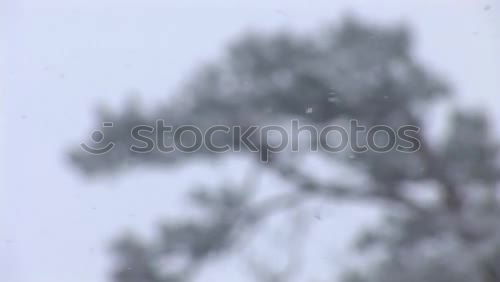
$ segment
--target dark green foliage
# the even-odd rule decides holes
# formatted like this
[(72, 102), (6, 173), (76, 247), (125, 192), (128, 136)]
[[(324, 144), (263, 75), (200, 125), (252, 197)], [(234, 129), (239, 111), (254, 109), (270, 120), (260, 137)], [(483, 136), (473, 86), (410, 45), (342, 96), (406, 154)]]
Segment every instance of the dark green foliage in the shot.
[[(327, 29), (317, 34), (306, 36), (283, 33), (271, 35), (249, 34), (234, 42), (220, 61), (200, 69), (170, 104), (160, 106), (153, 112), (139, 113), (131, 107), (118, 116), (108, 113), (101, 115), (102, 121), (113, 121), (116, 127), (105, 130), (106, 141), (113, 141), (122, 148), (105, 155), (93, 156), (76, 150), (70, 154), (74, 164), (90, 175), (118, 170), (131, 163), (157, 165), (167, 165), (193, 159), (197, 156), (219, 157), (203, 149), (198, 154), (162, 153), (134, 154), (127, 149), (131, 145), (130, 130), (136, 124), (153, 124), (155, 120), (162, 119), (173, 125), (192, 124), (203, 129), (215, 124), (235, 125), (270, 124), (276, 121), (298, 118), (319, 126), (356, 118), (362, 125), (386, 124), (396, 129), (403, 125), (414, 125), (423, 129), (415, 136), (421, 143), (420, 151), (413, 153), (391, 151), (383, 154), (370, 152), (358, 154), (352, 160), (341, 155), (327, 155), (355, 168), (361, 176), (371, 179), (360, 187), (346, 187), (337, 183), (323, 183), (276, 156), (278, 160), (266, 166), (296, 185), (289, 195), (260, 204), (249, 204), (244, 192), (236, 188), (213, 195), (209, 191), (194, 194), (195, 206), (204, 208), (207, 219), (167, 224), (161, 228), (156, 241), (146, 245), (126, 238), (116, 244), (120, 263), (115, 277), (117, 282), (186, 281), (208, 257), (230, 251), (247, 230), (258, 224), (261, 219), (277, 210), (293, 207), (315, 195), (329, 200), (343, 198), (355, 201), (383, 202), (389, 216), (383, 227), (367, 233), (362, 242), (363, 250), (381, 246), (387, 256), (367, 271), (350, 273), (346, 278), (346, 282), (441, 282), (500, 281), (500, 247), (499, 210), (497, 193), (499, 173), (497, 147), (489, 133), (488, 123), (483, 115), (458, 112), (450, 121), (449, 134), (441, 147), (433, 147), (427, 139), (421, 118), (437, 99), (451, 99), (449, 88), (440, 78), (424, 69), (412, 56), (409, 32), (403, 28), (385, 28), (362, 24), (352, 19), (346, 19), (340, 27)], [(166, 256), (184, 257), (188, 262), (184, 268), (175, 273), (160, 274), (153, 265)], [(409, 183), (416, 185), (430, 185), (436, 200), (423, 203), (414, 199), (413, 193), (406, 188)], [(231, 144), (231, 138), (221, 138), (218, 144)]]

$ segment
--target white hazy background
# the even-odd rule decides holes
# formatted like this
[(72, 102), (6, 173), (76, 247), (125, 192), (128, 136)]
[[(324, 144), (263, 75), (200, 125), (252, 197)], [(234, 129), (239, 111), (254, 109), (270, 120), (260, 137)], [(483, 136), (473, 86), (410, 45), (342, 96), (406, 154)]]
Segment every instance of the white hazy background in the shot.
[[(140, 169), (94, 181), (87, 180), (65, 160), (67, 149), (87, 139), (85, 135), (93, 126), (96, 106), (105, 104), (119, 110), (130, 92), (139, 93), (145, 109), (161, 102), (165, 102), (200, 63), (216, 60), (228, 42), (243, 31), (254, 30), (269, 32), (285, 28), (302, 32), (312, 31), (328, 23), (337, 23), (347, 12), (367, 21), (382, 24), (405, 23), (414, 29), (414, 51), (419, 60), (451, 81), (457, 95), (456, 106), (481, 108), (500, 121), (500, 1), (453, 0), (447, 1), (355, 1), (351, 0), (333, 1), (215, 1), (200, 3), (193, 1), (142, 1), (0, 0), (0, 88), (1, 94), (0, 169), (0, 279), (4, 282), (107, 282), (112, 265), (108, 242), (126, 230), (133, 230), (146, 237), (151, 236), (159, 220), (184, 214), (187, 206), (182, 192), (193, 185), (206, 182), (237, 181), (241, 175), (227, 176), (213, 172), (230, 167), (237, 171), (249, 164), (237, 159), (212, 166), (205, 162), (177, 168)], [(319, 261), (311, 272), (320, 278), (327, 278), (344, 265), (349, 253), (351, 235), (374, 217), (366, 210), (340, 206), (327, 211), (322, 220), (314, 223), (317, 231), (307, 257)], [(201, 281), (243, 281), (244, 272), (221, 263), (204, 272)], [(277, 180), (267, 177), (263, 181), (268, 184)]]

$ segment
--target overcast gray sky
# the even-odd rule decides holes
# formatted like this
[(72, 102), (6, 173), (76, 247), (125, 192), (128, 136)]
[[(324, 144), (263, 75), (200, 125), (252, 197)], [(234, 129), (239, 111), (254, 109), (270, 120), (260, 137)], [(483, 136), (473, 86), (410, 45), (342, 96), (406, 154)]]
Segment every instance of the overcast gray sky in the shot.
[[(307, 32), (328, 23), (338, 22), (346, 11), (372, 22), (383, 23), (406, 22), (415, 32), (415, 53), (421, 61), (450, 80), (458, 96), (457, 105), (482, 107), (500, 121), (500, 1), (451, 0), (447, 1), (331, 1), (216, 1), (201, 4), (194, 1), (74, 1), (0, 0), (1, 42), (0, 49), (1, 133), (0, 234), (0, 272), (5, 282), (99, 282), (106, 281), (111, 262), (106, 248), (109, 241), (126, 228), (137, 230), (147, 236), (160, 218), (183, 213), (182, 188), (198, 182), (192, 175), (212, 175), (212, 171), (230, 164), (222, 164), (214, 168), (202, 163), (172, 170), (142, 170), (89, 182), (65, 162), (65, 150), (87, 138), (86, 134), (94, 123), (95, 108), (99, 104), (108, 104), (118, 109), (130, 91), (140, 92), (145, 108), (167, 99), (200, 63), (216, 59), (229, 40), (248, 29), (268, 31), (284, 28)], [(355, 226), (352, 219), (359, 217), (353, 209), (339, 208), (332, 212), (332, 221), (343, 226), (344, 233), (340, 233), (332, 251), (345, 252), (345, 243)], [(218, 273), (224, 268), (218, 267), (209, 277), (238, 277), (238, 273)], [(245, 160), (231, 160), (231, 165), (246, 166)], [(318, 277), (328, 277), (330, 270), (326, 269)], [(213, 175), (209, 180), (216, 184), (218, 179)], [(264, 181), (278, 181), (270, 178)]]

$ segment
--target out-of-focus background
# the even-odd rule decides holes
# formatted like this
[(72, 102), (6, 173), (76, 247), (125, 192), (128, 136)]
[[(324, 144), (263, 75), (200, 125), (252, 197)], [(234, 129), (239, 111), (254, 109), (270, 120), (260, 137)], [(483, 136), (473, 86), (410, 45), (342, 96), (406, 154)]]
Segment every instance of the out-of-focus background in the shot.
[[(500, 281), (496, 201), (486, 209), (475, 200), (485, 186), (494, 192), (486, 197), (497, 199), (498, 159), (489, 160), (495, 155), (500, 125), (499, 97), (500, 91), (500, 1), (264, 1), (214, 1), (203, 3), (192, 1), (65, 1), (1, 0), (0, 13), (1, 164), (0, 201), (0, 280), (5, 282), (102, 281), (134, 282), (185, 281), (456, 281), (454, 277), (485, 282)], [(72, 154), (108, 114), (117, 125), (138, 110), (148, 121), (164, 108), (175, 108), (180, 118), (199, 115), (202, 120), (211, 114), (210, 103), (202, 110), (186, 102), (203, 96), (203, 89), (217, 91), (203, 72), (213, 64), (222, 74), (249, 76), (249, 86), (263, 92), (262, 75), (251, 67), (265, 62), (264, 72), (274, 67), (273, 55), (298, 72), (308, 72), (302, 92), (317, 91), (316, 80), (330, 81), (325, 73), (343, 63), (348, 77), (336, 76), (332, 83), (341, 83), (340, 102), (349, 101), (349, 89), (365, 88), (358, 93), (371, 93), (370, 87), (350, 76), (350, 69), (383, 66), (392, 54), (399, 56), (412, 75), (396, 86), (407, 94), (397, 106), (374, 104), (365, 99), (364, 107), (369, 108), (412, 106), (425, 127), (425, 135), (440, 165), (421, 164), (427, 175), (383, 175), (388, 182), (379, 181), (377, 171), (368, 169), (369, 182), (399, 188), (401, 183), (425, 186), (449, 186), (459, 191), (460, 207), (420, 204), (425, 216), (415, 215), (395, 228), (394, 234), (414, 234), (419, 244), (431, 240), (458, 241), (446, 250), (427, 246), (425, 254), (441, 263), (467, 249), (475, 255), (447, 267), (436, 263), (450, 275), (441, 276), (420, 261), (428, 258), (403, 242), (408, 235), (393, 241), (380, 239), (382, 247), (365, 255), (354, 246), (359, 236), (374, 242), (382, 234), (360, 235), (368, 229), (382, 230), (384, 214), (400, 211), (371, 203), (371, 199), (344, 201), (320, 197), (283, 214), (271, 215), (262, 226), (221, 226), (241, 235), (214, 234), (209, 224), (232, 223), (232, 218), (205, 219), (189, 225), (185, 222), (200, 218), (199, 205), (222, 205), (216, 195), (223, 185), (230, 203), (246, 206), (234, 191), (254, 178), (251, 189), (260, 190), (255, 201), (269, 199), (275, 191), (295, 190), (297, 185), (279, 170), (261, 164), (244, 154), (218, 158), (193, 156), (181, 162), (166, 165), (147, 159), (135, 160), (129, 169), (126, 157), (101, 162), (83, 159)], [(304, 157), (299, 162), (304, 174), (323, 183), (330, 181), (356, 182), (362, 175), (329, 167), (328, 160)], [(443, 82), (446, 95), (435, 98), (410, 92), (428, 83), (431, 92)], [(384, 167), (384, 160), (359, 158), (362, 166)], [(453, 134), (452, 118), (460, 125), (467, 124), (470, 130)], [(312, 122), (325, 123), (330, 115), (313, 113)], [(345, 111), (364, 112), (363, 105), (352, 105)], [(188, 198), (194, 188), (204, 190), (196, 195), (197, 203)], [(439, 218), (434, 224), (420, 224), (422, 218)], [(372, 32), (381, 39), (362, 41)], [(331, 51), (347, 55), (329, 54), (329, 40), (335, 41)], [(281, 111), (293, 116), (301, 114), (288, 108)], [(230, 238), (212, 246), (211, 239)], [(457, 275), (464, 269), (476, 276)], [(479, 227), (476, 223), (491, 216), (490, 220)], [(474, 118), (460, 112), (475, 112)], [(312, 110), (323, 107), (316, 101)], [(278, 98), (273, 107), (283, 106)], [(492, 133), (482, 136), (484, 127)], [(446, 139), (444, 132), (456, 138)], [(478, 241), (492, 243), (479, 246)], [(381, 86), (375, 92), (388, 90)], [(259, 94), (272, 96), (274, 92)]]

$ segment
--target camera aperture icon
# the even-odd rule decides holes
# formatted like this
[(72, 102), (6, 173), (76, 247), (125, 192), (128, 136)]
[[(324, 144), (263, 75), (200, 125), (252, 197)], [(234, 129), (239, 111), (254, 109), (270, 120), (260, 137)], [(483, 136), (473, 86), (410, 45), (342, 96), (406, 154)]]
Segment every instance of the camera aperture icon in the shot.
[[(102, 143), (104, 139), (104, 135), (102, 131), (98, 130), (95, 130), (91, 135), (91, 139), (94, 144), (95, 145), (90, 146), (84, 143), (80, 144), (81, 148), (85, 151), (92, 154), (99, 155), (106, 153), (110, 151), (114, 148), (115, 144), (113, 142), (109, 142), (105, 145), (103, 146), (98, 143)], [(111, 122), (103, 122), (102, 127), (113, 127), (113, 123)], [(98, 148), (97, 148), (93, 146), (98, 146)]]

